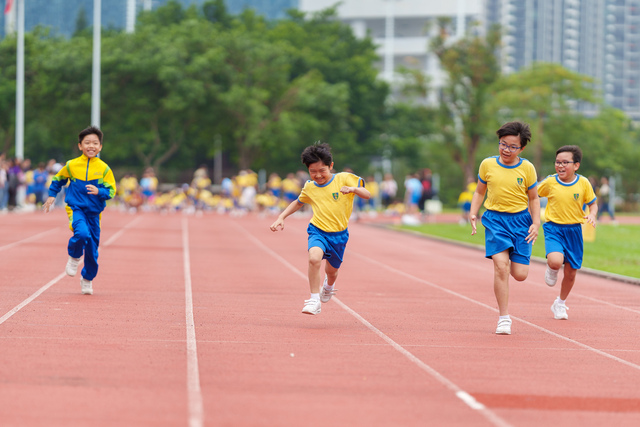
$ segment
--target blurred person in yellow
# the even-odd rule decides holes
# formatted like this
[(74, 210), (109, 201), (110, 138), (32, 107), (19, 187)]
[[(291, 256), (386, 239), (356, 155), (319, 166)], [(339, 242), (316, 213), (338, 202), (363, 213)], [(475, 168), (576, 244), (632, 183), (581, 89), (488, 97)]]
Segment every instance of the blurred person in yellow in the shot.
[(152, 202), (157, 190), (158, 186), (158, 180), (152, 167), (148, 167), (145, 171), (141, 180), (140, 181), (140, 186), (142, 189), (142, 193), (146, 201)]
[(472, 198), (477, 186), (477, 182), (472, 181), (467, 184), (467, 186), (460, 194), (458, 200), (458, 204), (460, 207), (462, 212), (461, 213), (460, 225), (464, 225), (468, 224), (470, 220), (469, 216), (471, 205)]
[(270, 193), (278, 199), (282, 198), (282, 180), (278, 174), (274, 172), (270, 174), (267, 184), (267, 188)]
[(290, 203), (298, 198), (301, 188), (299, 181), (294, 173), (289, 173), (286, 178), (282, 182), (282, 189), (284, 200), (288, 203)]

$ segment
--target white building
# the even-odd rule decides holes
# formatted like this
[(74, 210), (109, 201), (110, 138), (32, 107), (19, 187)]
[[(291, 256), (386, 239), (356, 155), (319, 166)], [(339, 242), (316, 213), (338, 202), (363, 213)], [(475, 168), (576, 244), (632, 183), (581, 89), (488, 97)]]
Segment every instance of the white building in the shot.
[[(429, 39), (437, 32), (436, 19), (440, 17), (450, 17), (456, 25), (458, 37), (463, 34), (469, 22), (479, 20), (482, 9), (482, 0), (343, 0), (337, 8), (339, 19), (351, 26), (358, 37), (371, 36), (378, 47), (378, 53), (382, 59), (379, 65), (383, 78), (392, 83), (398, 78), (394, 71), (399, 66), (420, 69), (429, 76), (433, 87), (441, 87), (444, 76), (436, 56), (429, 52)], [(299, 9), (304, 12), (314, 12), (334, 6), (338, 0), (299, 0)]]

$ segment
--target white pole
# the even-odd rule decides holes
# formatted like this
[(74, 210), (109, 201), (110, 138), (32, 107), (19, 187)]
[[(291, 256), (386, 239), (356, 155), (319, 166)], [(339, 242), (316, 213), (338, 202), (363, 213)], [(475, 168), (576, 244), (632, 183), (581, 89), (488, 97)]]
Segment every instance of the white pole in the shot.
[(16, 130), (15, 139), (16, 137), (15, 157), (19, 159), (24, 159), (24, 71), (24, 43), (25, 21), (25, 13), (24, 0), (17, 0), (17, 15), (18, 29), (17, 50), (16, 103)]
[(136, 0), (127, 0), (126, 17), (126, 33), (132, 33), (135, 31), (136, 9)]
[(394, 61), (394, 35), (395, 31), (394, 26), (394, 8), (395, 0), (386, 0), (387, 4), (386, 5), (385, 34), (385, 48), (384, 71), (385, 77), (390, 83), (393, 79)]
[(91, 120), (91, 124), (100, 128), (100, 75), (101, 53), (101, 0), (94, 0), (93, 29), (93, 55), (92, 78), (92, 99)]
[(456, 37), (457, 40), (464, 38), (466, 30), (465, 11), (465, 4), (466, 0), (457, 0), (457, 14)]

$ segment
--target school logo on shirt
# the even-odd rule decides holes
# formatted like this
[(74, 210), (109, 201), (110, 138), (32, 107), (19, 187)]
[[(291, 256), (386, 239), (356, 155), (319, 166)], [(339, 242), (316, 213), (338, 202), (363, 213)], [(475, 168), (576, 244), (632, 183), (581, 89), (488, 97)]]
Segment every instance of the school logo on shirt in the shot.
[(517, 178), (517, 182), (519, 186), (522, 186), (523, 182), (523, 178)]
[(339, 193), (337, 192), (333, 193), (332, 192), (333, 199), (337, 201), (339, 196)]
[(579, 193), (575, 193), (573, 194), (574, 200), (578, 200), (579, 198)]

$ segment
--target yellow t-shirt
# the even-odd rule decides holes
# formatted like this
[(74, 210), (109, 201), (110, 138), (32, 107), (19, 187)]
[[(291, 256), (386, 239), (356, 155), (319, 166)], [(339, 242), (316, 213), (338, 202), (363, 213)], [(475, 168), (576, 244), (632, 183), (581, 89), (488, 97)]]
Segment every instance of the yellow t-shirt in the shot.
[(483, 160), (480, 166), (478, 176), (481, 182), (487, 185), (487, 198), (484, 204), (485, 209), (501, 212), (516, 213), (527, 210), (529, 200), (528, 191), (537, 185), (537, 175), (534, 167), (532, 163), (525, 159), (521, 158), (517, 164), (512, 166), (506, 166), (499, 161), (499, 156), (493, 156)]
[(284, 192), (288, 193), (293, 192), (293, 193), (298, 192), (300, 191), (300, 187), (296, 179), (292, 179), (286, 178), (285, 179), (281, 181), (281, 187)]
[(576, 174), (576, 178), (573, 182), (568, 184), (561, 181), (556, 174), (547, 176), (541, 183), (538, 188), (538, 193), (540, 197), (548, 197), (548, 202), (545, 211), (545, 220), (551, 222), (559, 224), (580, 224), (584, 222), (584, 215), (583, 206), (596, 202), (596, 197), (592, 187), (588, 179), (583, 176)]
[(322, 186), (318, 186), (314, 181), (310, 180), (306, 182), (298, 198), (299, 203), (306, 203), (311, 205), (313, 212), (313, 216), (310, 222), (315, 226), (326, 232), (337, 232), (346, 230), (353, 208), (354, 193), (347, 194), (343, 194), (339, 191), (343, 186), (356, 187), (364, 187), (364, 179), (351, 173), (342, 172), (334, 175), (330, 181)]
[(280, 189), (282, 185), (282, 179), (278, 176), (273, 176), (275, 177), (271, 177), (268, 182), (267, 185), (269, 189)]

